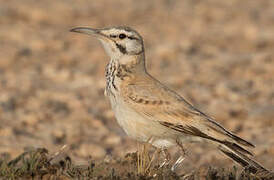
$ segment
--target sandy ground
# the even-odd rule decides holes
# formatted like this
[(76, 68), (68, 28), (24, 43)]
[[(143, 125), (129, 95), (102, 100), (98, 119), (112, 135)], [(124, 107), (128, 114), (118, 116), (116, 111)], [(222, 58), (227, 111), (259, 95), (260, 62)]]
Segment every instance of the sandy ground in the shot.
[[(117, 25), (131, 26), (142, 34), (145, 42), (148, 71), (164, 83), (178, 92), (200, 109), (213, 117), (227, 128), (256, 145), (254, 152), (256, 159), (270, 169), (274, 167), (274, 1), (230, 0), (223, 1), (215, 0), (163, 0), (117, 1), (60, 0), (56, 1), (48, 0), (0, 0), (0, 155), (12, 158), (31, 147), (45, 147), (54, 153), (64, 145), (68, 145), (68, 153), (80, 164), (86, 162), (87, 158), (103, 159), (107, 156), (122, 156), (137, 149), (137, 142), (128, 138), (116, 122), (107, 99), (103, 95), (105, 83), (104, 67), (109, 60), (99, 43), (91, 37), (70, 33), (69, 29), (75, 26), (103, 27)], [(192, 144), (185, 146), (188, 154), (182, 168), (190, 169), (207, 164), (232, 166), (234, 164), (215, 150), (205, 145)]]

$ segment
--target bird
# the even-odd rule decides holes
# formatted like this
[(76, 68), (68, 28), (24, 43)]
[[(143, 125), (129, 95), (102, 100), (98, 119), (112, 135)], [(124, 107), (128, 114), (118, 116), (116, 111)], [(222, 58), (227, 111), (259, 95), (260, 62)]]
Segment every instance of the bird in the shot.
[[(253, 144), (234, 134), (215, 121), (215, 120), (195, 107), (180, 95), (166, 86), (147, 72), (145, 61), (145, 52), (143, 38), (137, 31), (132, 28), (125, 26), (116, 26), (112, 27), (99, 28), (81, 27), (76, 27), (69, 30), (72, 32), (81, 33), (94, 36), (99, 40), (110, 59), (105, 69), (105, 76), (106, 80), (105, 95), (109, 98), (112, 110), (113, 110), (118, 123), (129, 137), (141, 142), (148, 142), (158, 149), (161, 149), (168, 157), (167, 148), (177, 145), (184, 150), (183, 144), (186, 142), (206, 142), (216, 147), (223, 153), (233, 160), (249, 170), (251, 173), (255, 173), (268, 170), (252, 158), (253, 155), (248, 148), (255, 148)], [(184, 160), (183, 154), (172, 167), (172, 171)]]

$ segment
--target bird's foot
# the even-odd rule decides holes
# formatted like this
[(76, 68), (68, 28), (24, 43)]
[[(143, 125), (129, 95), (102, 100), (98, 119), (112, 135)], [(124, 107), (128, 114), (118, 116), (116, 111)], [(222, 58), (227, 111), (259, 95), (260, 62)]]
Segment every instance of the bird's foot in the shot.
[(171, 168), (172, 169), (170, 170), (174, 172), (179, 165), (184, 161), (185, 157), (186, 156), (180, 156), (176, 161)]
[(164, 154), (165, 158), (163, 162), (160, 166), (159, 168), (163, 168), (162, 167), (169, 164), (171, 160), (171, 157), (168, 151), (166, 150), (168, 149), (162, 149), (162, 153)]
[(182, 155), (177, 159), (173, 165), (172, 164), (171, 171), (173, 171), (174, 172), (179, 165), (185, 160), (186, 152), (182, 144), (179, 140), (176, 140), (177, 145), (179, 146), (182, 152)]

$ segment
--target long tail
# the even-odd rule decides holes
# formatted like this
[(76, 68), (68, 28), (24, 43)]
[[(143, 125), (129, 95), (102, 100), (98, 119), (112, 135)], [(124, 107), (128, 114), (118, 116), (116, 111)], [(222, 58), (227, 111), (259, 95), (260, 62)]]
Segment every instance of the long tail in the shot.
[(202, 131), (200, 127), (198, 128), (194, 126), (185, 126), (181, 125), (173, 124), (169, 122), (160, 122), (161, 124), (174, 130), (177, 131), (181, 132), (185, 134), (203, 138), (212, 141), (210, 142), (214, 142), (220, 150), (222, 152), (233, 160), (249, 170), (250, 172), (255, 174), (256, 173), (260, 172), (269, 173), (270, 171), (265, 168), (257, 162), (249, 157), (254, 155), (244, 147), (255, 147), (254, 145), (247, 141), (239, 137), (224, 129), (224, 128), (213, 121), (209, 121), (210, 123), (205, 129), (209, 130), (206, 133)]
[[(239, 146), (240, 148), (239, 150), (237, 146), (234, 147), (232, 146), (223, 145), (221, 145), (218, 147), (220, 151), (245, 168), (250, 172), (255, 174), (258, 173), (269, 173), (270, 171), (268, 170), (260, 164), (246, 155), (251, 153), (247, 151), (248, 150), (243, 151), (243, 148)], [(246, 151), (248, 152), (245, 152)]]

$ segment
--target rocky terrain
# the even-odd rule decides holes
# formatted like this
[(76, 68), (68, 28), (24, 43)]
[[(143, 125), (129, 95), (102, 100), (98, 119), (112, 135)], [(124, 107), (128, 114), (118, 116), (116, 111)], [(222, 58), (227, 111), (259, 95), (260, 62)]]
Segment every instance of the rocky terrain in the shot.
[[(231, 0), (227, 1), (211, 0), (152, 0), (128, 1), (118, 0), (114, 1), (62, 0), (55, 1), (47, 0), (0, 0), (0, 158), (10, 160), (31, 149), (46, 147), (52, 155), (66, 145), (66, 152), (77, 165), (86, 164), (89, 159), (101, 161), (108, 157), (122, 158), (129, 152), (136, 152), (137, 142), (128, 138), (116, 122), (108, 101), (104, 96), (104, 68), (109, 59), (97, 40), (91, 37), (70, 33), (69, 29), (76, 26), (105, 27), (109, 26), (126, 25), (136, 29), (144, 38), (148, 71), (158, 79), (179, 93), (201, 110), (214, 118), (228, 129), (256, 145), (254, 150), (255, 158), (266, 167), (273, 170), (274, 162), (274, 1)], [(220, 167), (233, 167), (234, 163), (207, 145), (186, 144), (187, 157), (177, 172), (188, 172), (199, 167), (209, 165)], [(174, 157), (178, 156), (179, 150), (175, 148), (170, 150)]]

